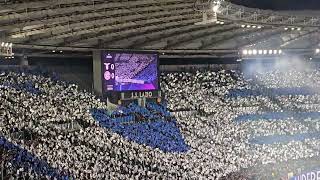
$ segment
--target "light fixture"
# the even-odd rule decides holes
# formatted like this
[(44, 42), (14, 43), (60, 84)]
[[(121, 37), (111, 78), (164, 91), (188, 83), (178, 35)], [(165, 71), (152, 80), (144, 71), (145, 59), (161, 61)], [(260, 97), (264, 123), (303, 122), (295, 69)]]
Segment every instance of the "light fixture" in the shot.
[(259, 29), (260, 29), (263, 27), (261, 26), (256, 27)]
[(266, 55), (268, 51), (266, 49), (265, 51), (264, 49), (263, 54)]
[(248, 50), (248, 54), (251, 55), (252, 55), (253, 51), (252, 53), (252, 50)]
[(249, 28), (252, 26), (250, 25), (245, 26), (248, 28)]
[(269, 50), (269, 54), (272, 54), (273, 52), (273, 50)]
[(247, 56), (248, 52), (247, 50), (243, 50), (242, 52), (245, 56), (246, 54)]
[(263, 50), (258, 50), (258, 54), (260, 55), (263, 54)]
[(245, 25), (241, 25), (242, 28), (245, 28), (247, 26)]
[(288, 30), (287, 26), (286, 28), (285, 26), (284, 30)]
[(255, 49), (252, 51), (253, 55), (256, 55), (257, 54), (257, 50)]
[(273, 50), (273, 54), (277, 54), (279, 52), (277, 50)]
[(316, 49), (315, 53), (316, 51), (316, 54), (319, 54), (320, 53), (320, 49)]
[(298, 31), (302, 31), (301, 30), (300, 26), (299, 28), (297, 28)]
[(281, 49), (277, 52), (280, 54), (282, 54), (282, 50)]
[(295, 30), (294, 26), (293, 28), (292, 26), (291, 30)]
[(254, 26), (253, 24), (252, 28), (256, 28), (255, 24)]
[(51, 51), (54, 53), (57, 51), (53, 50)]
[(1, 44), (2, 48), (5, 44), (3, 41)]

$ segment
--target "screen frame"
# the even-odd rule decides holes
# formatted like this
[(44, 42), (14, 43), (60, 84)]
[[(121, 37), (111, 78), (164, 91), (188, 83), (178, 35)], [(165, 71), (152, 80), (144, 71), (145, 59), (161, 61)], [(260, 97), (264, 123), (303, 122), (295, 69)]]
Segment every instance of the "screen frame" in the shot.
[[(159, 52), (155, 51), (131, 50), (102, 50), (100, 55), (101, 61), (101, 70), (102, 88), (102, 93), (104, 94), (110, 92), (116, 92), (120, 93), (123, 92), (144, 92), (155, 91), (159, 91), (161, 90), (160, 83), (160, 65)], [(109, 53), (119, 53), (144, 54), (155, 54), (157, 58), (157, 77), (158, 81), (157, 84), (158, 88), (157, 89), (149, 90), (124, 90), (120, 91), (110, 90), (105, 90), (104, 81), (105, 81), (103, 76), (104, 72), (104, 68), (103, 63), (104, 59), (103, 55)]]

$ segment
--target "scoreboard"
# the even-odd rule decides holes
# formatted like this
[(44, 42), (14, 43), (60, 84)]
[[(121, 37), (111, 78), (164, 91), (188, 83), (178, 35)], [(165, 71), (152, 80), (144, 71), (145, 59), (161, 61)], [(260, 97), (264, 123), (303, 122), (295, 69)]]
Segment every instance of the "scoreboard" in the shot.
[(142, 52), (134, 51), (136, 52), (108, 51), (104, 51), (101, 53), (102, 75), (102, 90), (103, 94), (109, 97), (109, 99), (120, 100), (130, 100), (144, 98), (150, 99), (151, 98), (157, 98), (161, 97), (160, 85), (159, 76), (159, 57), (158, 53), (152, 52)]

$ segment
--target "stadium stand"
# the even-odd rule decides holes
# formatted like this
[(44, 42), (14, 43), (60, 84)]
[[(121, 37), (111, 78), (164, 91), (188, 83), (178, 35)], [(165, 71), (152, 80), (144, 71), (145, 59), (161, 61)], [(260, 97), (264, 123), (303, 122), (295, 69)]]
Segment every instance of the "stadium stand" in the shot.
[[(168, 103), (148, 103), (146, 109), (131, 103), (128, 107), (121, 107), (112, 113), (107, 111), (105, 105), (98, 99), (89, 93), (79, 90), (76, 85), (66, 83), (44, 71), (12, 70), (1, 71), (0, 82), (1, 96), (1, 116), (4, 120), (0, 122), (1, 132), (1, 156), (4, 168), (3, 177), (24, 178), (92, 179), (165, 178), (178, 179), (199, 178), (248, 178), (250, 174), (243, 174), (243, 169), (265, 164), (285, 162), (319, 156), (318, 148), (319, 144), (318, 136), (320, 126), (317, 114), (319, 98), (318, 94), (298, 94), (294, 90), (292, 95), (284, 94), (270, 96), (264, 93), (247, 96), (228, 96), (234, 89), (261, 90), (276, 87), (279, 82), (271, 76), (263, 76), (257, 75), (258, 83), (246, 78), (240, 72), (223, 70), (189, 73), (166, 73), (161, 76), (163, 89)], [(293, 80), (281, 84), (280, 88), (291, 88), (306, 86), (310, 88), (318, 87), (317, 83), (308, 84)], [(313, 82), (320, 77), (317, 69), (310, 73), (291, 70), (291, 74), (300, 74), (297, 78), (303, 75), (308, 76)], [(181, 114), (175, 119), (166, 107), (173, 111), (185, 110), (198, 112), (189, 114)], [(69, 126), (61, 131), (60, 124), (78, 123), (80, 127)], [(288, 73), (275, 72), (277, 77), (285, 77)], [(289, 113), (293, 109), (300, 113)]]

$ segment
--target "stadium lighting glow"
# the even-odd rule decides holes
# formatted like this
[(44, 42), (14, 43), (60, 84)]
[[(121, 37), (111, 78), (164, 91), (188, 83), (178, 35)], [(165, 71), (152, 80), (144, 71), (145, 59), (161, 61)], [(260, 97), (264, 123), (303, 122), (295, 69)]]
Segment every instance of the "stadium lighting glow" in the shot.
[(284, 30), (288, 30), (287, 26), (286, 28), (285, 26)]
[(13, 48), (11, 47), (13, 47), (13, 43), (7, 42), (0, 42), (1, 44), (0, 52), (0, 56), (1, 56), (9, 57), (5, 59), (11, 59), (14, 54), (13, 52)]
[(255, 49), (252, 51), (253, 55), (256, 55), (257, 54), (257, 50)]
[(252, 28), (256, 28), (255, 24), (253, 27), (252, 25)]
[(301, 31), (301, 28), (297, 28), (298, 31)]
[(316, 49), (316, 54), (319, 54), (320, 53), (320, 49)]
[(245, 28), (247, 26), (245, 25), (241, 25), (242, 28)]
[(242, 52), (245, 56), (246, 54), (247, 56), (248, 52), (247, 50), (243, 50)]
[(266, 55), (268, 51), (266, 49), (265, 51), (264, 49), (263, 54)]
[(219, 23), (223, 25), (224, 23), (225, 22), (221, 22)]
[(249, 28), (252, 26), (250, 25), (245, 26), (248, 28)]
[(291, 30), (295, 30), (296, 29), (292, 27)]
[(259, 29), (260, 29), (263, 27), (261, 26), (256, 27)]
[[(250, 56), (265, 55), (279, 55), (283, 53), (281, 49), (268, 49), (270, 50), (266, 49), (243, 49), (241, 52), (242, 55), (246, 56)], [(316, 53), (320, 53), (320, 49), (319, 48), (317, 52), (316, 50)]]
[(242, 59), (238, 59), (235, 61), (240, 62), (242, 61)]

